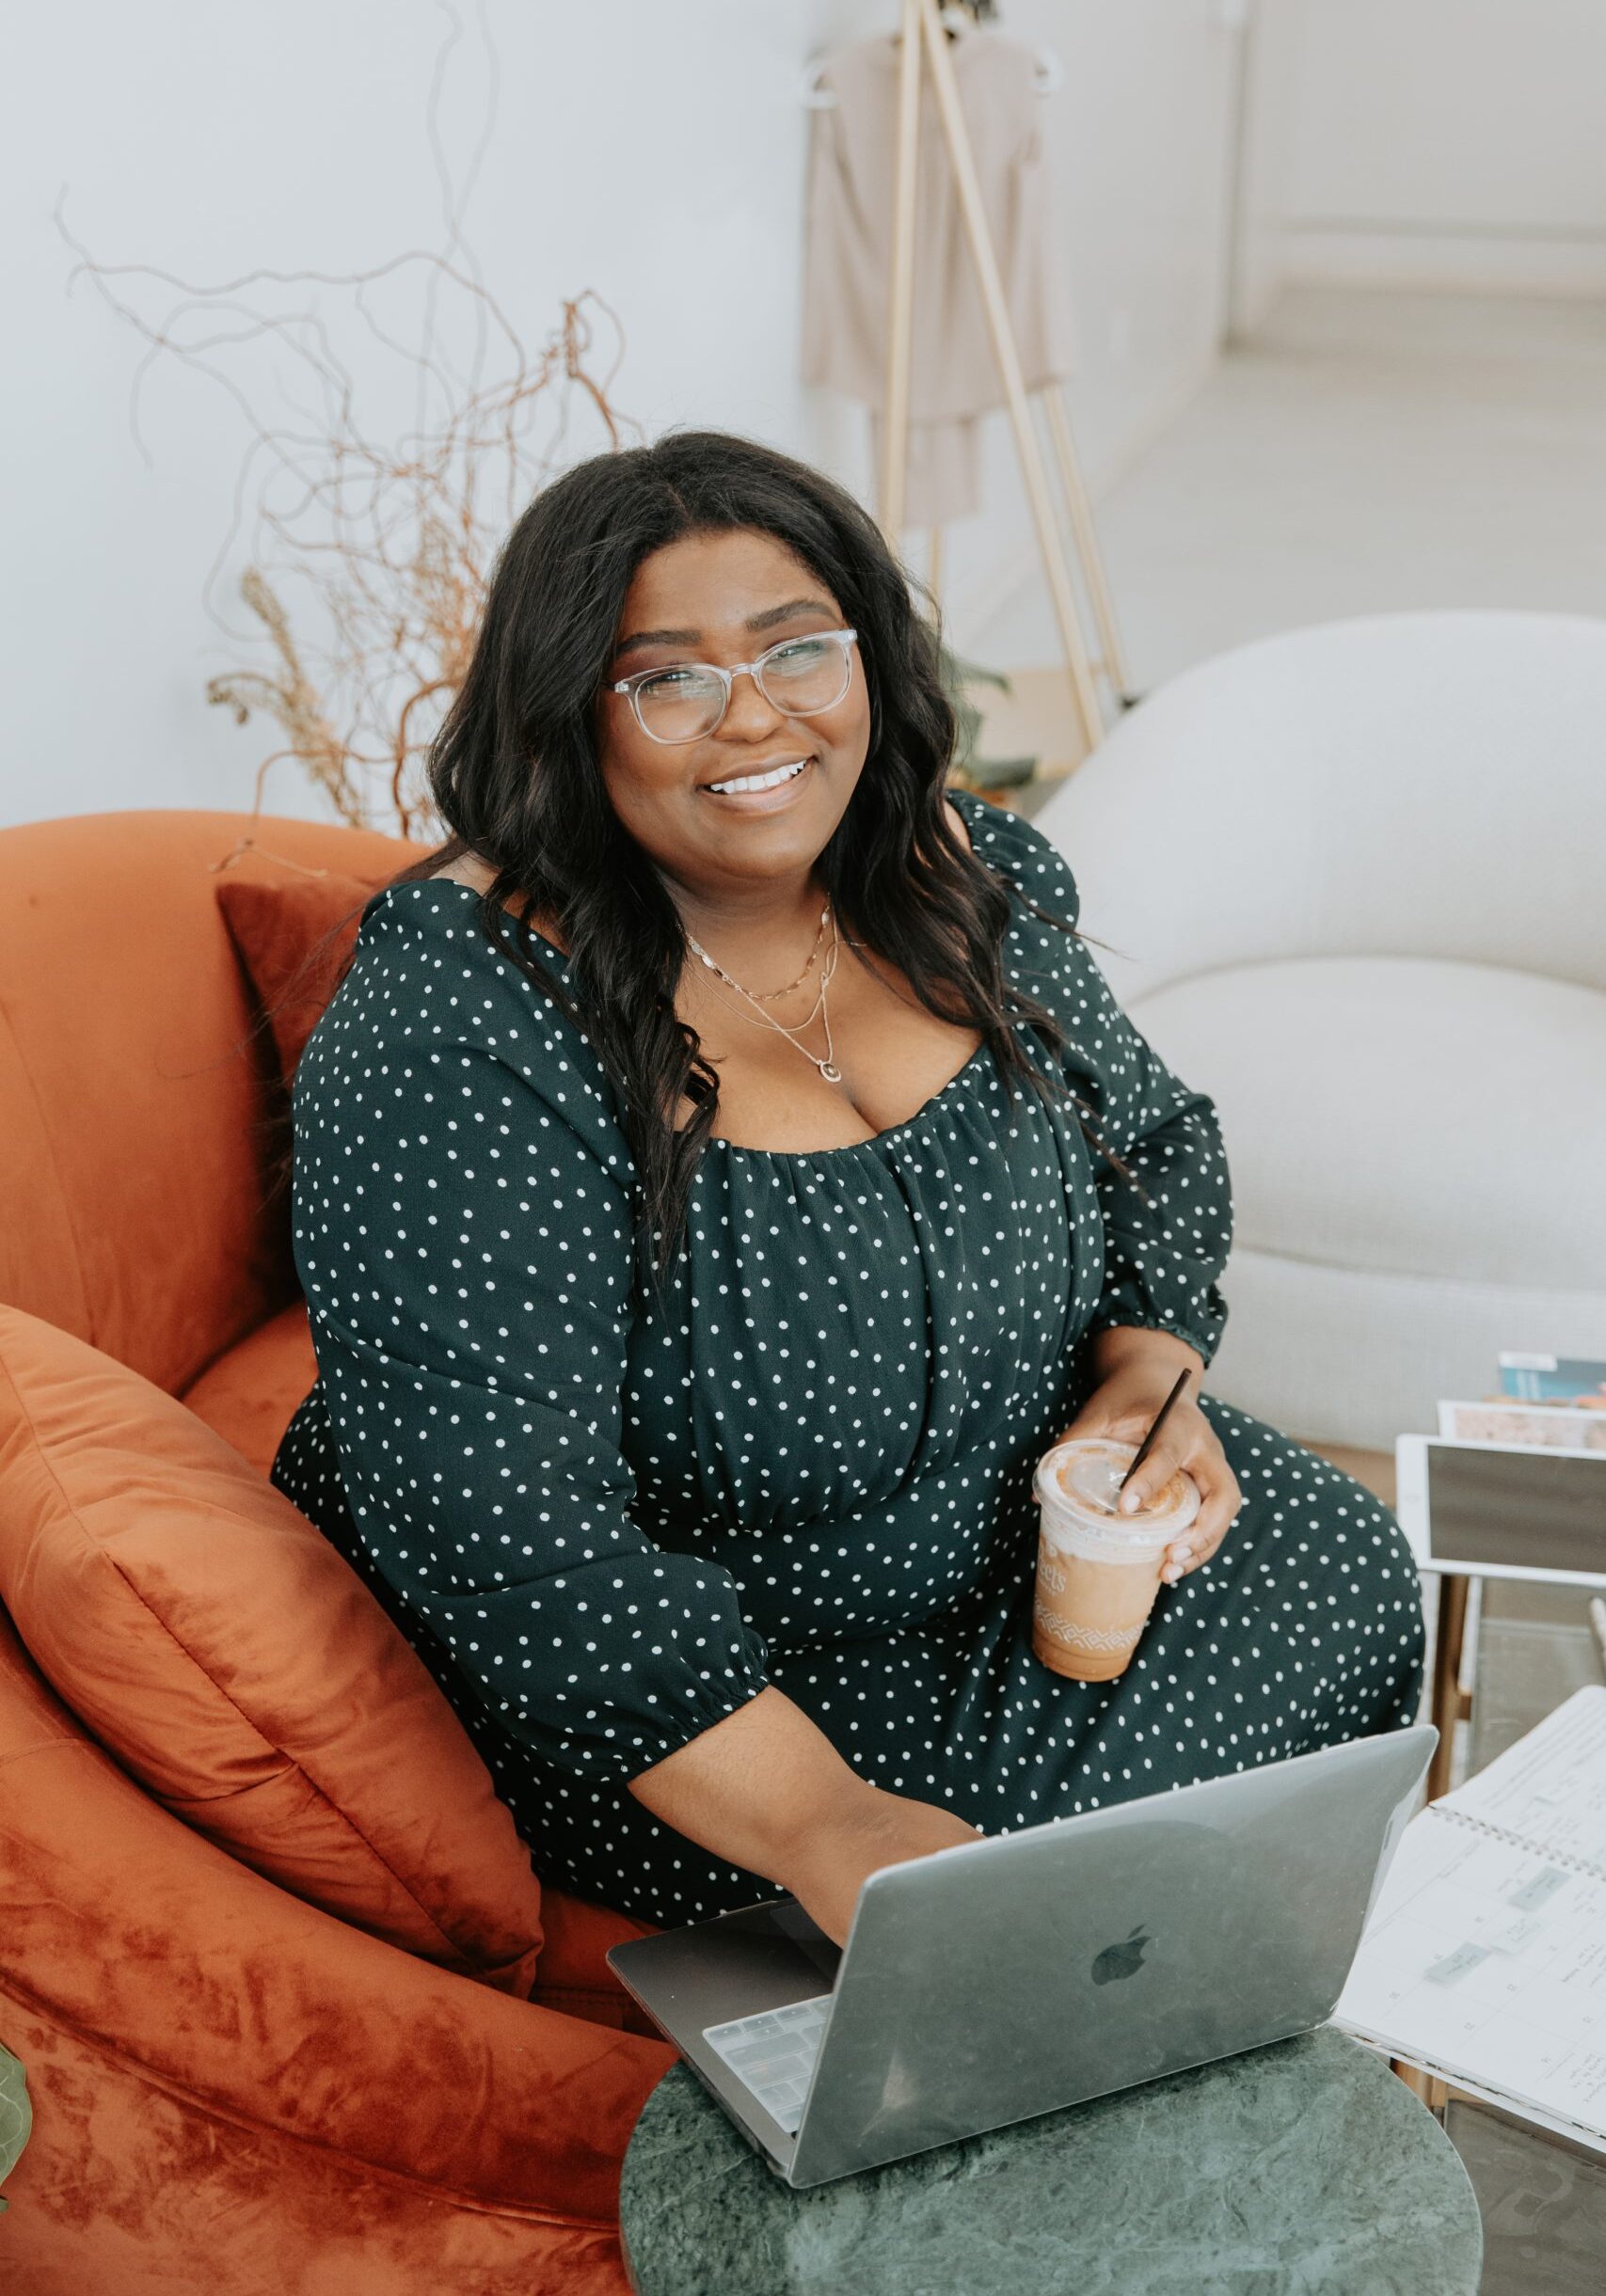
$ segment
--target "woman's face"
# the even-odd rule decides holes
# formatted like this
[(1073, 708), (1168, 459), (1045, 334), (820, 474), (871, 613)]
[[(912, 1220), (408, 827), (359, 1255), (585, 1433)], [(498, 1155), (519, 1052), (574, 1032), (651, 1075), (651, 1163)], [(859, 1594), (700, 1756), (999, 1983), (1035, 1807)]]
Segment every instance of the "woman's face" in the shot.
[[(854, 645), (848, 691), (830, 710), (803, 718), (773, 707), (751, 675), (734, 679), (727, 713), (711, 735), (668, 746), (643, 733), (627, 694), (602, 696), (600, 764), (609, 797), (621, 822), (664, 873), (692, 892), (719, 895), (806, 877), (847, 809), (867, 752), (871, 719), (862, 663)], [(724, 667), (753, 661), (782, 640), (844, 627), (847, 620), (835, 597), (790, 550), (761, 530), (739, 530), (689, 535), (650, 554), (639, 566), (628, 590), (609, 675), (610, 683), (639, 671), (695, 661)], [(713, 788), (796, 762), (803, 770), (764, 792)]]

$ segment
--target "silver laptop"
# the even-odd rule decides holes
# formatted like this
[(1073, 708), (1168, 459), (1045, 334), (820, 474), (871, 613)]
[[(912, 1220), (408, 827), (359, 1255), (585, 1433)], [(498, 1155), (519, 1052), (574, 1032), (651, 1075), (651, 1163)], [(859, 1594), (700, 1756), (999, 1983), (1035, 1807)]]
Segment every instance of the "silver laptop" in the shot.
[(1110, 1808), (958, 1845), (875, 1872), (860, 1889), (846, 1946), (840, 1951), (789, 1896), (612, 1948), (608, 1963), (752, 2144), (792, 2187), (810, 2186), (1312, 2029), (1331, 2015), (1384, 1873), (1415, 1805), (1438, 1732), (1424, 1723)]

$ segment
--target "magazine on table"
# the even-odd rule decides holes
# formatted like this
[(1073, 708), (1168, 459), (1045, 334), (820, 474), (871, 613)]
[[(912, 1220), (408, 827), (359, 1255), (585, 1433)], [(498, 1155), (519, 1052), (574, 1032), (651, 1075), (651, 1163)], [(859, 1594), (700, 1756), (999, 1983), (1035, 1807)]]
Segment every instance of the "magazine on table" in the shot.
[(1606, 1450), (1606, 1410), (1556, 1403), (1487, 1400), (1471, 1401), (1440, 1401), (1438, 1406), (1439, 1434), (1453, 1440), (1542, 1448)]
[(1438, 1406), (1438, 1433), (1443, 1439), (1535, 1448), (1606, 1450), (1606, 1361), (1509, 1352), (1498, 1356), (1499, 1392), (1474, 1401), (1440, 1401)]
[(1582, 1688), (1475, 1777), (1420, 1813), (1406, 1829), (1374, 1907), (1333, 2021), (1360, 2038), (1472, 2094), (1606, 2154), (1606, 1686)]

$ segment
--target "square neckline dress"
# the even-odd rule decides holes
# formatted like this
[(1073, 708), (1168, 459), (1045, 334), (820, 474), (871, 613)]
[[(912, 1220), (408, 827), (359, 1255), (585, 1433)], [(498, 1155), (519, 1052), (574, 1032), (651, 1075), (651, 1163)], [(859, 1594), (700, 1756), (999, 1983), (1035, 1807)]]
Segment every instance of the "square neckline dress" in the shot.
[[(774, 1895), (772, 1879), (729, 1865), (650, 1816), (625, 1783), (773, 1684), (812, 1717), (860, 1776), (1000, 1832), (1412, 1722), (1421, 1701), (1422, 1623), (1415, 1566), (1392, 1515), (1352, 1478), (1214, 1396), (1203, 1401), (1245, 1495), (1242, 1512), (1215, 1559), (1161, 1594), (1133, 1664), (1116, 1683), (1081, 1686), (1043, 1669), (1029, 1649), (1036, 1532), (1030, 1473), (1090, 1389), (1089, 1337), (1111, 1324), (1169, 1329), (1212, 1359), (1227, 1315), (1218, 1286), (1232, 1234), (1228, 1170), (1213, 1103), (1169, 1071), (1114, 1000), (1075, 925), (1076, 886), (1059, 851), (1028, 821), (956, 791), (977, 855), (1010, 893), (1005, 971), (1057, 1014), (1070, 1040), (1057, 1064), (1098, 1135), (1142, 1181), (1141, 1197), (1090, 1144), (1068, 1101), (1006, 1086), (986, 1044), (909, 1119), (858, 1143), (791, 1152), (710, 1140), (692, 1180), (686, 1247), (660, 1301), (638, 1279), (630, 1157), (612, 1086), (585, 1035), (480, 933), (474, 889), (442, 879), (383, 888), (364, 908), (354, 963), (310, 1037), (294, 1077), (294, 1238), (319, 1370), (276, 1455), (272, 1481), (348, 1557), (423, 1657), (477, 1743), (544, 1878), (639, 1919), (673, 1925)], [(1040, 1069), (1050, 1057), (1025, 1022), (1018, 1039)], [(554, 943), (539, 961), (571, 979)]]

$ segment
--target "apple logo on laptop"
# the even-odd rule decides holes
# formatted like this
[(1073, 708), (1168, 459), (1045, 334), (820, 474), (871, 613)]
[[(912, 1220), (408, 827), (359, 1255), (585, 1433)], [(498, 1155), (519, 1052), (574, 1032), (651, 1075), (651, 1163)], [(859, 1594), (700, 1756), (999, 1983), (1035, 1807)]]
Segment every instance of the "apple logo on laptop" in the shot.
[(1095, 1958), (1091, 1967), (1092, 1981), (1100, 1985), (1133, 1976), (1143, 1964), (1144, 1948), (1153, 1940), (1137, 1924), (1126, 1940), (1107, 1946)]

